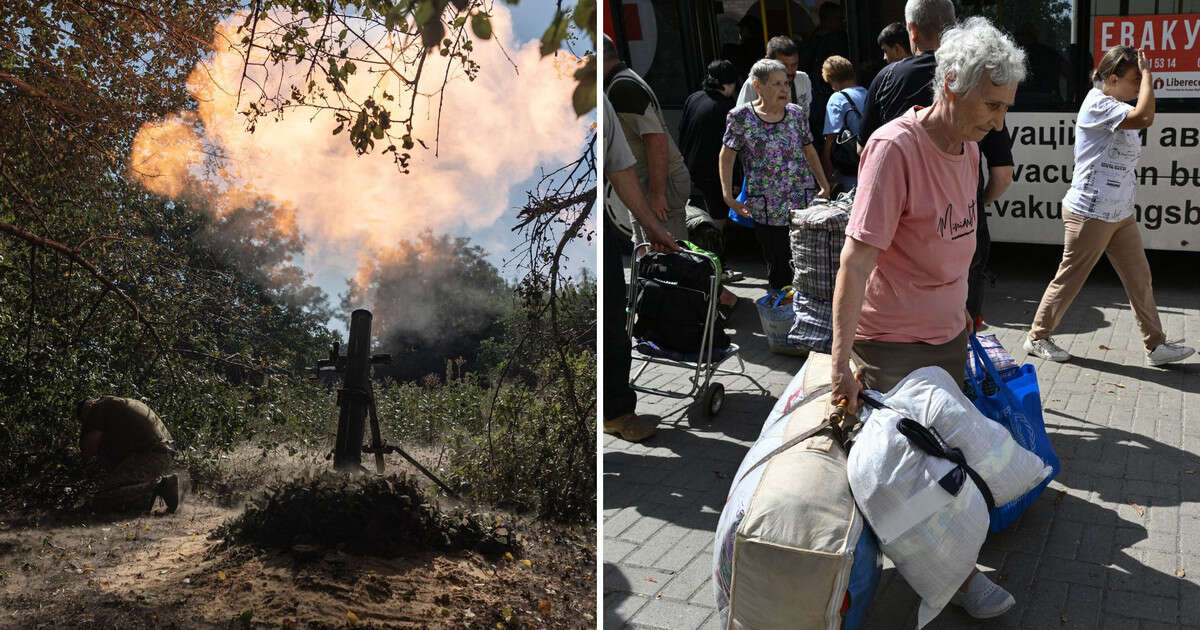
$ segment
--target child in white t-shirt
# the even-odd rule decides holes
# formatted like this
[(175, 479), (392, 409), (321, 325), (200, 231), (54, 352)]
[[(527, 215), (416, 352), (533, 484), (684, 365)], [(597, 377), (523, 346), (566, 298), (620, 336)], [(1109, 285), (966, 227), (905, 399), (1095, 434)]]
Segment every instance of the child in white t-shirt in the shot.
[[(1049, 338), (1102, 254), (1106, 254), (1118, 273), (1135, 314), (1147, 352), (1146, 364), (1157, 366), (1179, 361), (1195, 353), (1193, 348), (1166, 340), (1151, 289), (1151, 273), (1134, 214), (1135, 172), (1142, 150), (1138, 131), (1150, 127), (1156, 110), (1149, 64), (1143, 52), (1119, 45), (1107, 51), (1092, 76), (1096, 86), (1086, 95), (1077, 118), (1074, 173), (1071, 186), (1063, 200), (1065, 231), (1064, 255), (1057, 272), (1042, 298), (1023, 347), (1032, 355), (1055, 361), (1066, 361), (1072, 357)], [(1136, 98), (1136, 106), (1126, 103)]]

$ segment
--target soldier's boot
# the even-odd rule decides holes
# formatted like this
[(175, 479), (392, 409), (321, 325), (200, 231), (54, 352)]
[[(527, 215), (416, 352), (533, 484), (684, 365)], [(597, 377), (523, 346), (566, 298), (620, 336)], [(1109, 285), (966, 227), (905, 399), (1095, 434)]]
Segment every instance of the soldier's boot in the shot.
[(175, 513), (182, 498), (180, 479), (178, 474), (171, 474), (159, 478), (154, 490), (155, 496), (163, 498), (166, 505), (168, 514)]

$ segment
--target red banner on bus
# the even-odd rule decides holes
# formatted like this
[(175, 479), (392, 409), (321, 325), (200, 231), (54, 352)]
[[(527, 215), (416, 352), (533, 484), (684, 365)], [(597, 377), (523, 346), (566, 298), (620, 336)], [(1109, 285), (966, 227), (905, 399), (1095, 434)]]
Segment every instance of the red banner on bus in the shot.
[(1093, 49), (1094, 64), (1098, 64), (1105, 51), (1114, 46), (1130, 46), (1143, 50), (1151, 64), (1156, 97), (1181, 98), (1200, 98), (1200, 14), (1172, 14), (1168, 15), (1100, 16), (1094, 18)]

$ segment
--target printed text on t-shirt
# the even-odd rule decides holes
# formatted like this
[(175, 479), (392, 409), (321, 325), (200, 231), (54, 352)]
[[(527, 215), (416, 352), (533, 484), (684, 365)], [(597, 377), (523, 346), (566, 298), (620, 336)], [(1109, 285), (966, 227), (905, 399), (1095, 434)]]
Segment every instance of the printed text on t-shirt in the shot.
[[(937, 234), (943, 239), (955, 240), (961, 237), (974, 233), (976, 222), (976, 202), (973, 200), (968, 203), (967, 216), (958, 221), (953, 221), (953, 213), (954, 207), (953, 203), (948, 205), (942, 217), (938, 218)], [(949, 235), (946, 234), (949, 227)]]

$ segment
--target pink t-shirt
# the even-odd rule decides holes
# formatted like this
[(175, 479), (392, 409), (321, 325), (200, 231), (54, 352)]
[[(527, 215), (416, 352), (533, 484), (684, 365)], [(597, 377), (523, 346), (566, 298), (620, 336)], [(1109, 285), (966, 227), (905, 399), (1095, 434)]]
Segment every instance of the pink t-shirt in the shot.
[(914, 108), (875, 131), (862, 152), (858, 187), (846, 235), (882, 250), (868, 279), (856, 339), (896, 342), (946, 343), (962, 332), (966, 322), (965, 307), (968, 271), (975, 248), (977, 222), (976, 191), (979, 161), (978, 144), (965, 141), (963, 154), (953, 156), (939, 148), (918, 121)]

